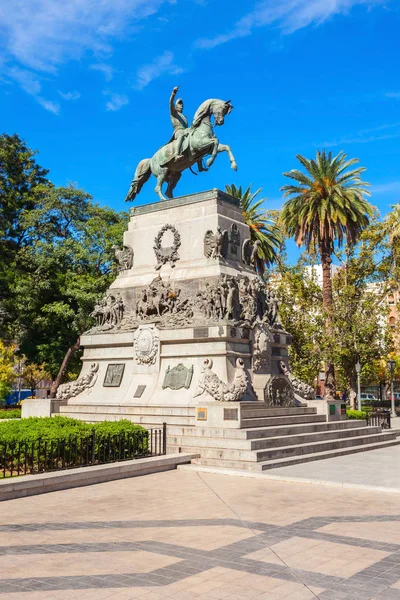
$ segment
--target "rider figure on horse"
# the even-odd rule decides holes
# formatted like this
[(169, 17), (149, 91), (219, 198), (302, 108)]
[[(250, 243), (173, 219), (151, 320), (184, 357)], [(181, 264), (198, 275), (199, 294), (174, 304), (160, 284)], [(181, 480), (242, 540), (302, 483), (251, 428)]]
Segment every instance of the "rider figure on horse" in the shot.
[(174, 104), (174, 100), (178, 90), (178, 86), (173, 88), (169, 101), (170, 113), (170, 117), (174, 132), (171, 140), (177, 140), (176, 154), (177, 152), (176, 160), (183, 158), (181, 151), (184, 139), (188, 132), (188, 119), (183, 113), (183, 102), (182, 98), (177, 99)]

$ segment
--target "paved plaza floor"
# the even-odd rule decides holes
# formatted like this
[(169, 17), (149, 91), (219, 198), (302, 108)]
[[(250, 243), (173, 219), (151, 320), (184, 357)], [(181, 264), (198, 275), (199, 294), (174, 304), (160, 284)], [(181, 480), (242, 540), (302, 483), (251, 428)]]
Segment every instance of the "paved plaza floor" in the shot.
[(288, 481), (296, 479), (305, 483), (336, 485), (347, 487), (376, 489), (376, 491), (400, 493), (400, 445), (381, 449), (301, 464), (274, 469), (265, 473), (268, 478), (277, 478)]
[(173, 471), (2, 502), (0, 512), (0, 600), (112, 599), (235, 600), (304, 600), (316, 598), (323, 600), (400, 600), (400, 495), (184, 471)]

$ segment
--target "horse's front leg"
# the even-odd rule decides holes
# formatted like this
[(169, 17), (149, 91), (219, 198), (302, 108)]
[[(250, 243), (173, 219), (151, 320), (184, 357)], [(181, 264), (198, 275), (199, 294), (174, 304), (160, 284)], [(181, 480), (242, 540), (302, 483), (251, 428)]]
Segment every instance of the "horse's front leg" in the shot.
[(210, 158), (206, 161), (206, 165), (209, 169), (213, 163), (215, 159), (218, 152), (219, 143), (217, 138), (215, 138), (215, 140), (213, 144), (213, 147)]
[(237, 165), (233, 154), (229, 145), (223, 144), (218, 144), (217, 153), (223, 152), (227, 152), (231, 163), (231, 168), (236, 171), (237, 169)]

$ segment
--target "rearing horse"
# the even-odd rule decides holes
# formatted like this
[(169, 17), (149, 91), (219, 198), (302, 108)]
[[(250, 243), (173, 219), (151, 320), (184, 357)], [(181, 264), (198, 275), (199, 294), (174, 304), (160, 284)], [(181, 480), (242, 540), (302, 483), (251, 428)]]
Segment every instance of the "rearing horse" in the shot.
[[(152, 173), (157, 179), (155, 190), (161, 200), (166, 200), (162, 192), (162, 186), (166, 181), (167, 185), (166, 195), (169, 199), (173, 197), (173, 191), (179, 180), (183, 171), (197, 163), (200, 171), (207, 170), (213, 163), (218, 153), (227, 151), (232, 169), (237, 170), (236, 162), (230, 147), (224, 144), (220, 144), (218, 138), (214, 135), (213, 127), (224, 124), (225, 115), (230, 113), (233, 107), (230, 102), (217, 99), (209, 99), (202, 103), (196, 112), (191, 126), (187, 131), (181, 150), (181, 157), (177, 159), (176, 144), (175, 140), (161, 147), (152, 157), (141, 160), (138, 165), (125, 201), (133, 201), (149, 178)], [(210, 154), (206, 162), (206, 167), (202, 167), (202, 158)], [(210, 121), (214, 115), (214, 124)]]

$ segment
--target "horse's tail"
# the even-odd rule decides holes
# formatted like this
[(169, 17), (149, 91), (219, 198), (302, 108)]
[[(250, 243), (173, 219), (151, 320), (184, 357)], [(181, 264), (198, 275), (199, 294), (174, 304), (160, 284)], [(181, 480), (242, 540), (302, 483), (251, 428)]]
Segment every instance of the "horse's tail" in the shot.
[(128, 193), (125, 199), (126, 202), (133, 201), (138, 193), (139, 194), (143, 186), (148, 180), (151, 174), (150, 159), (147, 158), (140, 161), (136, 169), (135, 174), (133, 179)]

